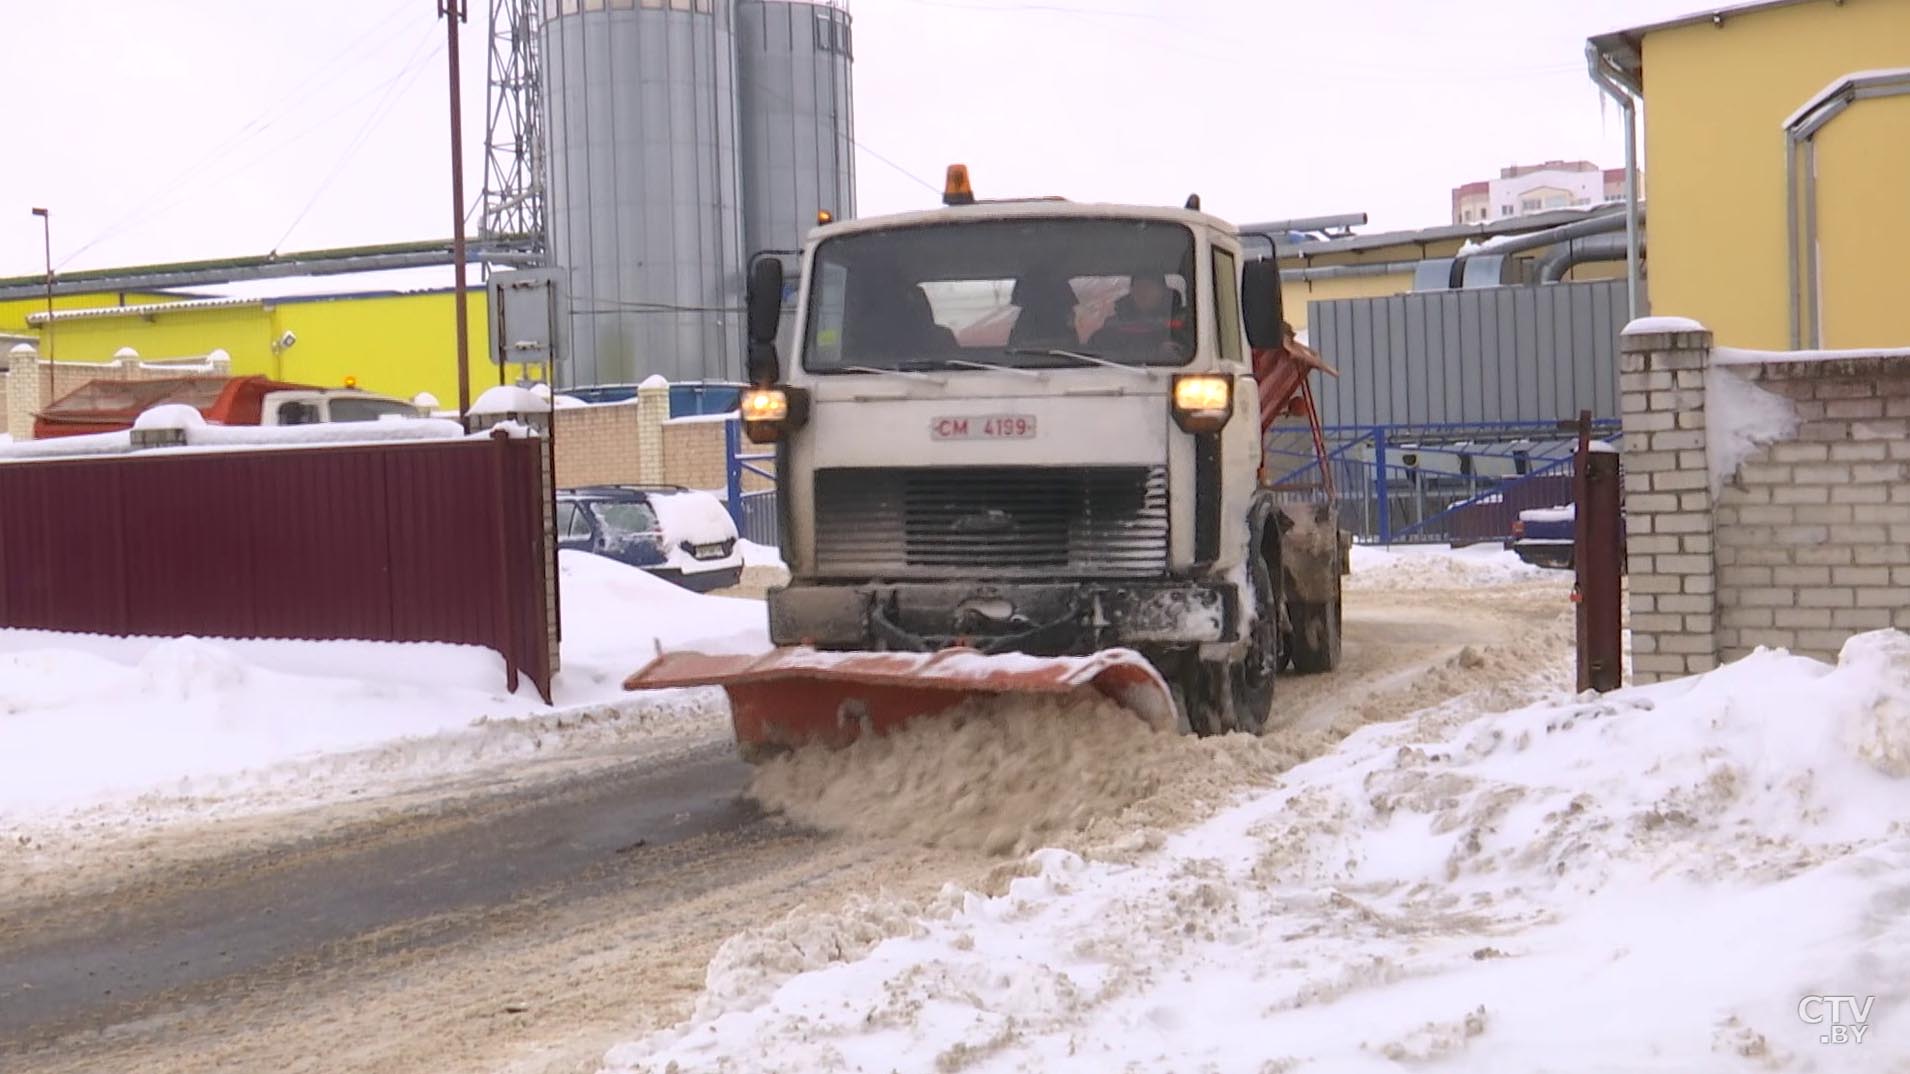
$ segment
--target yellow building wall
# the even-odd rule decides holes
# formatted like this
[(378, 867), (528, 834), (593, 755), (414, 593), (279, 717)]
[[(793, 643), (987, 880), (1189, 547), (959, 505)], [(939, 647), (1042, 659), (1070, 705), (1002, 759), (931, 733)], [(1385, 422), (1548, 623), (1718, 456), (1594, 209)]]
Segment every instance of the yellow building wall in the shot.
[(54, 359), (75, 362), (103, 362), (112, 360), (118, 350), (130, 346), (145, 360), (203, 356), (216, 348), (229, 352), (234, 372), (255, 373), (269, 357), (271, 314), (259, 305), (155, 313), (152, 317), (116, 316), (58, 321), (50, 334), (42, 333), (42, 341), (48, 341)]
[[(52, 356), (67, 361), (109, 361), (120, 348), (131, 347), (147, 360), (202, 356), (216, 349), (228, 352), (234, 376), (260, 375), (323, 386), (341, 386), (349, 376), (362, 388), (407, 399), (428, 391), (450, 410), (457, 402), (453, 295), (447, 292), (267, 301), (237, 306), (166, 311), (144, 316), (113, 316), (57, 322), (51, 337)], [(468, 307), (471, 398), (498, 383), (498, 370), (489, 360), (487, 301), (483, 291), (471, 292)], [(118, 306), (117, 296), (77, 296), (56, 301), (56, 309), (89, 309)], [(0, 331), (13, 318), (44, 310), (44, 303), (21, 312), (19, 303), (0, 304)], [(273, 343), (289, 330), (297, 337), (293, 347), (274, 354)], [(513, 364), (506, 373), (511, 382), (527, 370)], [(146, 301), (167, 301), (169, 296), (135, 296)], [(540, 378), (544, 370), (531, 366), (529, 374)]]
[[(281, 302), (276, 309), (275, 332), (293, 331), (298, 341), (268, 372), (284, 379), (327, 386), (340, 386), (349, 375), (362, 389), (407, 398), (429, 391), (447, 409), (455, 408), (458, 397), (453, 295), (448, 292)], [(498, 384), (498, 368), (489, 361), (487, 302), (481, 290), (470, 293), (467, 307), (471, 398)], [(512, 365), (507, 378), (513, 382), (522, 370)]]
[[(1728, 17), (1721, 28), (1708, 22), (1653, 32), (1643, 45), (1650, 283), (1653, 312), (1698, 318), (1732, 346), (1788, 348), (1787, 214), (1782, 125), (1786, 118), (1834, 79), (1860, 70), (1901, 66), (1910, 60), (1910, 2), (1816, 2)], [(1827, 347), (1889, 346), (1910, 341), (1910, 307), (1890, 280), (1901, 279), (1910, 204), (1904, 193), (1910, 131), (1900, 99), (1860, 101), (1820, 135), (1824, 177), (1818, 206), (1825, 228), (1826, 335)]]

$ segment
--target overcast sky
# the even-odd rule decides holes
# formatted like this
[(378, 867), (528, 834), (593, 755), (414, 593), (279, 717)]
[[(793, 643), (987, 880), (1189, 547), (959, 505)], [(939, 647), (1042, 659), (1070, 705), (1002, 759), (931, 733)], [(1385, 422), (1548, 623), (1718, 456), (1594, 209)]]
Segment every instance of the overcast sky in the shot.
[[(947, 162), (969, 163), (981, 197), (1043, 194), (1175, 204), (1197, 190), (1209, 210), (1239, 222), (1364, 210), (1376, 229), (1439, 225), (1449, 220), (1449, 188), (1514, 162), (1585, 157), (1613, 167), (1622, 162), (1622, 122), (1586, 77), (1582, 50), (1587, 35), (1696, 11), (1692, 0), (983, 0), (853, 0), (861, 214), (932, 206)], [(0, 4), (13, 120), (0, 171), (0, 276), (42, 271), (41, 229), (30, 208), (52, 208), (55, 265), (75, 269), (445, 237), (450, 233), (445, 35), (432, 0), (41, 0)], [(468, 199), (481, 189), (486, 0), (470, 0), (473, 22), (464, 30)]]

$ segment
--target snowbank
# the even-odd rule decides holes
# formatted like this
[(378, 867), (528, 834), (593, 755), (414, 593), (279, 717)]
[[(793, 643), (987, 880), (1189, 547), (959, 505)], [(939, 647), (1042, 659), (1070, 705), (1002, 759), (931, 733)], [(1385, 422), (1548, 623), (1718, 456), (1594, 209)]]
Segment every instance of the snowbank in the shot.
[(749, 567), (764, 567), (783, 568), (785, 564), (780, 548), (758, 544), (745, 539), (739, 541), (738, 549), (744, 558), (745, 565)]
[[(922, 906), (877, 899), (833, 914), (805, 914), (731, 940), (711, 964), (708, 990), (690, 1022), (610, 1051), (604, 1069), (621, 1074), (685, 1071), (1392, 1071), (1425, 1063), (1470, 1070), (1901, 1070), (1910, 1005), (1910, 636), (1889, 630), (1852, 639), (1836, 667), (1765, 650), (1705, 677), (1483, 716), (1456, 705), (1358, 732), (1333, 753), (1287, 772), (1278, 784), (1127, 864), (1041, 849), (999, 897), (952, 889)], [(1864, 1025), (1804, 1022), (1815, 995), (1875, 996)], [(1826, 1043), (1862, 1029), (1867, 1043)]]
[[(483, 741), (451, 742), (471, 728), (608, 706), (625, 716), (681, 711), (678, 696), (624, 693), (620, 683), (664, 647), (740, 653), (767, 650), (766, 613), (761, 602), (700, 596), (605, 558), (567, 551), (559, 556), (564, 641), (555, 707), (544, 706), (527, 684), (515, 696), (504, 694), (502, 657), (468, 646), (353, 642), (120, 638), (0, 630), (0, 824), (152, 793), (186, 794), (248, 772), (409, 740), (435, 740), (437, 747), (419, 751), (438, 775), (473, 762)], [(717, 728), (725, 718), (720, 706), (703, 706), (697, 716)]]
[(1352, 575), (1346, 581), (1347, 589), (1426, 590), (1471, 588), (1537, 581), (1557, 581), (1560, 573), (1528, 565), (1498, 543), (1460, 547), (1399, 545), (1391, 546), (1354, 545), (1351, 557)]

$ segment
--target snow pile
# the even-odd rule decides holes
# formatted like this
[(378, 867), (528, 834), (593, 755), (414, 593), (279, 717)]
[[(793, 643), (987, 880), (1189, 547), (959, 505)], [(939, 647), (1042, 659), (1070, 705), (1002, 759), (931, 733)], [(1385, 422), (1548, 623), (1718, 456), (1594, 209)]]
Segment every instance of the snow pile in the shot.
[(471, 405), (467, 413), (473, 415), (522, 415), (548, 413), (551, 409), (550, 401), (533, 390), (510, 385), (501, 385), (485, 390)]
[(1240, 736), (1206, 740), (1155, 730), (1133, 713), (1092, 692), (1080, 696), (1011, 700), (986, 697), (914, 724), (905, 733), (866, 737), (844, 750), (802, 750), (763, 766), (754, 775), (749, 795), (765, 806), (809, 827), (995, 854), (1024, 854), (1059, 840), (1119, 838), (1132, 832), (1142, 811), (1149, 829), (1184, 822), (1202, 801), (1222, 800), (1244, 786), (1264, 785), (1295, 762), (1307, 746), (1325, 747), (1323, 736), (1305, 736), (1305, 742)]
[(172, 403), (150, 408), (144, 411), (135, 419), (132, 428), (136, 430), (201, 430), (206, 424), (204, 417), (198, 409), (186, 404)]
[(1354, 545), (1351, 556), (1352, 575), (1344, 582), (1348, 590), (1438, 590), (1498, 586), (1537, 581), (1559, 582), (1560, 573), (1529, 565), (1498, 543), (1462, 547), (1397, 545), (1389, 546)]
[[(1427, 1063), (1468, 1070), (1901, 1070), (1910, 1009), (1910, 636), (1882, 631), (1851, 640), (1837, 668), (1767, 650), (1706, 676), (1598, 697), (1570, 697), (1492, 717), (1460, 703), (1358, 732), (1333, 753), (1284, 773), (1279, 785), (1171, 838), (1134, 862), (1094, 861), (1060, 848), (1037, 851), (999, 895), (950, 889), (921, 905), (876, 899), (833, 915), (807, 913), (731, 941), (710, 966), (709, 989), (690, 1022), (609, 1052), (609, 1072), (979, 1071), (1075, 1070), (1388, 1071)], [(1833, 1026), (1799, 1017), (1806, 996), (1873, 996), (1862, 1044), (1830, 1043)]]
[(745, 566), (783, 569), (786, 565), (780, 548), (763, 545), (745, 539), (739, 541), (738, 550), (743, 557)]
[(719, 694), (625, 693), (621, 682), (664, 648), (696, 648), (714, 652), (754, 652), (768, 649), (765, 607), (758, 601), (699, 596), (607, 558), (562, 551), (559, 561), (564, 641), (554, 707), (543, 705), (527, 682), (516, 695), (506, 694), (503, 659), (493, 651), (469, 646), (330, 641), (122, 638), (0, 630), (0, 825), (140, 795), (211, 793), (334, 769), (379, 768), (390, 774), (442, 774), (508, 750), (535, 751), (539, 737), (586, 720), (617, 723), (596, 733), (626, 735), (633, 725), (692, 721), (719, 728), (727, 718)]
[(1743, 463), (1765, 446), (1794, 436), (1801, 420), (1791, 400), (1764, 389), (1728, 369), (1714, 368), (1705, 373), (1706, 438), (1712, 496), (1717, 496)]

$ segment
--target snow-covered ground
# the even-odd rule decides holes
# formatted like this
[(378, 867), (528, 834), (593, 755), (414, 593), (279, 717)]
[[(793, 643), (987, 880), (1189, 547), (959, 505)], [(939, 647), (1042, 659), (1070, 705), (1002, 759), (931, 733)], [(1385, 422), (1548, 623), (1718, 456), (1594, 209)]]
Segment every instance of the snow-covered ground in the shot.
[(1396, 545), (1390, 546), (1354, 545), (1351, 556), (1352, 572), (1346, 587), (1353, 589), (1414, 590), (1502, 586), (1522, 582), (1561, 578), (1560, 573), (1528, 565), (1497, 542), (1455, 548), (1447, 545)]
[(554, 706), (545, 706), (526, 682), (515, 695), (505, 693), (503, 659), (487, 649), (441, 645), (205, 639), (115, 638), (0, 630), (0, 826), (29, 826), (74, 810), (144, 795), (183, 795), (271, 784), (323, 782), (326, 767), (397, 777), (443, 774), (514, 750), (531, 750), (562, 734), (571, 716), (633, 724), (718, 726), (724, 718), (719, 704), (697, 693), (624, 694), (620, 682), (658, 652), (658, 646), (744, 652), (767, 649), (766, 618), (761, 602), (696, 595), (606, 558), (565, 551), (559, 556), (564, 640)]
[(738, 936), (711, 963), (708, 990), (688, 1023), (610, 1051), (611, 1072), (946, 1071), (1396, 1071), (1418, 1066), (1495, 1071), (1902, 1071), (1910, 1068), (1910, 636), (1890, 630), (1853, 638), (1837, 666), (1765, 651), (1705, 676), (1602, 696), (1563, 696), (1508, 714), (1485, 714), (1465, 698), (1401, 722), (1371, 726), (1148, 854), (1090, 860), (1064, 850), (1037, 850), (1003, 896), (950, 889), (926, 906), (879, 900)]

